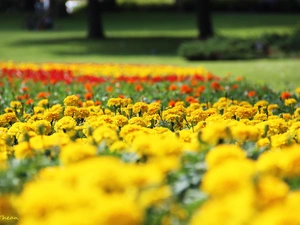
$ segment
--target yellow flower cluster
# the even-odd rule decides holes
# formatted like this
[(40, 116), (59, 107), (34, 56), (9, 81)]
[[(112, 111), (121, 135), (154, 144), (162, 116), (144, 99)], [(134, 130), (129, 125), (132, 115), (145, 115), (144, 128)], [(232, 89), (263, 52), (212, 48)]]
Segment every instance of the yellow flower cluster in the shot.
[(257, 161), (247, 159), (244, 150), (234, 145), (230, 145), (226, 144), (215, 147), (207, 154), (206, 159), (208, 170), (204, 176), (201, 187), (201, 190), (208, 194), (209, 198), (198, 210), (193, 216), (190, 225), (199, 224), (207, 225), (220, 224), (220, 220), (215, 218), (222, 218), (222, 224), (238, 225), (242, 224), (253, 225), (261, 225), (274, 224), (279, 225), (290, 224), (299, 224), (300, 220), (299, 211), (300, 209), (297, 203), (300, 199), (300, 190), (291, 190), (284, 180), (287, 178), (299, 177), (300, 173), (300, 166), (299, 162), (300, 158), (299, 145), (293, 145), (289, 147), (284, 147), (280, 150), (273, 150), (262, 154)]
[[(221, 224), (217, 218), (222, 218), (222, 224), (247, 224), (251, 225), (262, 224), (287, 224), (292, 217), (293, 224), (300, 224), (299, 209), (300, 192), (289, 189), (284, 180), (300, 176), (300, 155), (299, 148), (300, 134), (299, 109), (295, 108), (293, 114), (273, 115), (273, 110), (279, 106), (262, 101), (253, 104), (222, 98), (215, 103), (191, 103), (188, 107), (182, 102), (177, 102), (174, 106), (163, 110), (159, 102), (150, 103), (140, 102), (133, 103), (130, 99), (115, 98), (109, 99), (107, 105), (109, 109), (90, 101), (83, 102), (81, 107), (76, 96), (67, 96), (64, 101), (64, 106), (58, 104), (50, 107), (46, 102), (41, 102), (31, 114), (24, 114), (22, 120), (15, 113), (14, 107), (19, 110), (19, 104), (15, 102), (0, 117), (0, 160), (3, 165), (10, 155), (14, 154), (17, 159), (28, 158), (47, 151), (50, 157), (58, 156), (61, 166), (42, 170), (33, 182), (28, 183), (16, 203), (16, 208), (20, 216), (20, 224), (115, 224), (117, 220), (125, 224), (139, 224), (143, 221), (146, 208), (157, 204), (171, 195), (170, 189), (164, 182), (166, 173), (177, 169), (182, 155), (187, 151), (198, 152), (212, 148), (206, 156), (205, 162), (208, 169), (203, 178), (201, 190), (208, 194), (209, 198), (192, 217), (191, 224)], [(147, 162), (139, 164), (125, 164), (114, 158), (98, 156), (101, 152), (106, 151), (131, 155)], [(250, 142), (254, 145), (253, 150), (259, 159), (253, 160), (247, 158), (249, 153), (240, 147)]]
[[(86, 160), (63, 168), (59, 167), (46, 168), (40, 172), (37, 180), (26, 185), (24, 190), (15, 203), (20, 216), (19, 224), (23, 225), (36, 224), (42, 223), (46, 225), (61, 224), (69, 225), (80, 224), (89, 224), (94, 225), (98, 224), (109, 225), (113, 225), (117, 223), (128, 225), (138, 225), (143, 221), (145, 210), (148, 206), (159, 204), (163, 200), (169, 197), (171, 193), (170, 188), (163, 184), (164, 172), (150, 163), (145, 165), (130, 165), (122, 163), (118, 159), (111, 157), (99, 157)], [(74, 145), (69, 147), (74, 147), (74, 153), (80, 148)], [(94, 153), (93, 148), (89, 154), (86, 150), (86, 156)], [(68, 151), (72, 149), (65, 149), (62, 151)]]

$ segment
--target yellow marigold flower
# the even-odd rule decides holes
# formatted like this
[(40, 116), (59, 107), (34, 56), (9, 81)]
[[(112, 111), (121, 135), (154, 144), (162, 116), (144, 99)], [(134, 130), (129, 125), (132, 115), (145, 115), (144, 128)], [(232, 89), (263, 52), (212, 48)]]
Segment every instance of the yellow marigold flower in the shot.
[(152, 130), (155, 132), (153, 133), (159, 134), (166, 133), (170, 133), (171, 132), (168, 128), (162, 127), (154, 127)]
[(64, 116), (68, 116), (71, 117), (76, 118), (78, 114), (78, 109), (80, 109), (74, 106), (66, 106), (64, 112)]
[(128, 124), (123, 127), (122, 128), (120, 132), (120, 137), (128, 143), (131, 143), (134, 139), (137, 136), (141, 134), (147, 134), (151, 132), (151, 129), (148, 129), (135, 124), (131, 125)]
[(110, 98), (107, 103), (107, 106), (112, 107), (110, 106), (115, 106), (116, 107), (121, 106), (123, 99), (119, 98)]
[[(8, 147), (5, 142), (5, 141), (0, 138), (0, 164), (7, 159), (7, 153)], [(0, 168), (1, 170), (1, 165)]]
[(48, 111), (48, 110), (44, 112), (43, 118), (48, 121), (50, 122), (54, 121), (58, 121), (61, 117), (60, 112), (58, 111)]
[(239, 147), (235, 145), (224, 145), (226, 144), (217, 146), (211, 150), (210, 150), (206, 156), (205, 161), (209, 169), (212, 168), (216, 167), (224, 162), (225, 162), (228, 160), (236, 159), (237, 160), (241, 160), (246, 158), (246, 152), (242, 149)]
[(86, 144), (73, 143), (69, 143), (61, 148), (59, 156), (60, 161), (65, 165), (72, 163), (74, 163), (91, 157), (96, 156), (97, 152), (97, 148), (95, 146)]
[(34, 127), (29, 123), (17, 122), (13, 124), (8, 131), (9, 134), (12, 135), (16, 136), (17, 140), (21, 134), (27, 133), (31, 131), (34, 131)]
[(121, 196), (115, 195), (117, 196), (110, 196), (105, 202), (105, 207), (98, 207), (101, 209), (94, 212), (97, 212), (99, 218), (97, 222), (98, 224), (109, 225), (115, 224), (116, 221), (122, 221), (122, 225), (138, 225), (142, 224), (144, 216), (144, 214), (142, 210), (135, 201), (131, 198), (129, 198), (124, 195), (119, 195)]
[(135, 151), (139, 154), (147, 156), (155, 156), (180, 155), (183, 151), (183, 145), (177, 137), (172, 133), (172, 134), (164, 136), (160, 135), (152, 134), (140, 134), (133, 139), (132, 147), (134, 151)]
[[(260, 131), (261, 136), (263, 136), (267, 130), (267, 136), (271, 136), (277, 134), (284, 133), (287, 131), (288, 127), (286, 121), (280, 118), (281, 119), (275, 119), (262, 122), (255, 125), (255, 127), (259, 129)], [(269, 118), (270, 120), (270, 117)]]
[(300, 95), (300, 87), (297, 87), (295, 90), (296, 93)]
[(57, 112), (61, 113), (63, 111), (63, 107), (59, 104), (57, 104), (53, 105), (51, 108), (47, 109), (52, 112)]
[(123, 141), (116, 141), (110, 146), (109, 150), (113, 152), (119, 152), (125, 150), (129, 148), (129, 145)]
[(270, 142), (269, 138), (262, 138), (260, 139), (256, 142), (256, 145), (259, 147), (267, 147), (270, 143)]
[(49, 121), (45, 120), (40, 120), (36, 121), (32, 123), (32, 127), (34, 128), (35, 133), (42, 135), (47, 135), (52, 132), (52, 127)]
[(77, 106), (79, 102), (79, 98), (75, 95), (70, 95), (72, 96), (67, 96), (64, 100), (64, 102), (63, 100), (65, 106)]
[(257, 193), (257, 200), (259, 204), (261, 207), (265, 207), (269, 205), (275, 204), (279, 201), (283, 201), (284, 199), (287, 195), (289, 191), (289, 186), (279, 178), (270, 175), (267, 175), (260, 177), (256, 185), (257, 185), (256, 189)]
[(141, 205), (146, 208), (147, 207), (158, 205), (164, 200), (172, 196), (172, 192), (170, 187), (166, 185), (163, 186), (158, 188), (153, 189), (149, 189), (142, 192), (138, 200)]
[(14, 109), (7, 107), (9, 108), (5, 108), (4, 111), (6, 113), (14, 113), (16, 111)]
[(138, 102), (134, 104), (133, 107), (133, 113), (137, 114), (141, 114), (139, 113), (143, 114), (143, 113), (148, 111), (148, 107), (147, 103), (143, 102)]
[(287, 106), (297, 103), (296, 99), (292, 98), (287, 98), (289, 99), (285, 99), (285, 105)]
[(142, 188), (149, 188), (155, 184), (157, 188), (164, 180), (164, 173), (154, 164), (142, 164), (140, 165), (130, 165), (132, 166), (126, 168), (126, 172), (128, 177), (126, 179), (127, 185)]
[(101, 121), (109, 124), (113, 124), (114, 120), (113, 122), (113, 117), (108, 115), (102, 115), (98, 117), (99, 121)]
[[(34, 137), (38, 135), (33, 131), (29, 131), (25, 133), (22, 133), (17, 137), (18, 143), (25, 142), (23, 141), (28, 141), (28, 137), (30, 140)], [(32, 145), (31, 146), (32, 148)]]
[(298, 142), (299, 144), (300, 140), (300, 129), (298, 129), (296, 135), (296, 139)]
[(271, 146), (274, 148), (281, 147), (287, 145), (288, 145), (295, 142), (293, 138), (294, 135), (292, 135), (289, 133), (282, 133), (284, 134), (279, 134), (271, 136)]
[(79, 118), (87, 118), (89, 116), (90, 112), (88, 109), (84, 108), (79, 108), (77, 111), (77, 115), (75, 115)]
[(213, 146), (219, 143), (220, 141), (220, 143), (228, 141), (232, 139), (230, 129), (227, 124), (221, 123), (212, 123), (203, 128), (202, 129), (201, 139), (205, 142), (210, 144)]
[(238, 107), (236, 110), (235, 114), (237, 118), (242, 119), (250, 119), (254, 117), (257, 112), (257, 108), (253, 107)]
[(14, 146), (15, 157), (18, 159), (28, 158), (33, 157), (34, 153), (30, 146), (28, 142), (23, 142), (19, 143), (20, 144)]
[(125, 98), (120, 100), (121, 102), (122, 107), (126, 107), (130, 104), (132, 104), (132, 99), (128, 98)]
[(256, 168), (259, 173), (275, 175), (276, 176), (281, 176), (283, 175), (282, 160), (282, 155), (281, 151), (272, 151), (274, 150), (265, 152), (259, 156), (259, 157), (256, 164)]
[(300, 176), (300, 155), (299, 146), (294, 144), (292, 145), (291, 145), (282, 149), (282, 157), (281, 162), (284, 173), (284, 176), (289, 177), (296, 177)]
[(204, 175), (201, 187), (203, 191), (213, 196), (222, 196), (239, 191), (248, 187), (252, 185), (252, 181), (255, 171), (254, 162), (244, 159), (240, 160), (231, 159), (233, 160), (227, 160), (220, 165), (211, 169)]
[(261, 100), (257, 102), (254, 104), (254, 107), (261, 107), (269, 105), (269, 102), (265, 100)]
[(201, 121), (205, 121), (205, 120), (209, 115), (207, 111), (203, 111), (202, 109), (197, 109), (191, 113), (191, 117), (190, 118), (193, 123), (197, 123)]
[(175, 107), (178, 106), (176, 107), (180, 106), (184, 107), (184, 102), (183, 101), (179, 101), (175, 103)]
[(39, 106), (35, 106), (33, 110), (34, 112), (34, 114), (42, 114), (45, 110), (43, 107)]
[(259, 113), (254, 116), (254, 120), (266, 121), (267, 119), (267, 115), (263, 113)]
[(300, 107), (296, 108), (296, 110), (294, 112), (294, 117), (296, 118), (300, 117)]
[(144, 127), (148, 126), (147, 125), (144, 119), (145, 118), (137, 117), (132, 117), (129, 121), (128, 119), (128, 124), (134, 125), (132, 124), (138, 125)]
[(1, 115), (0, 116), (0, 126), (3, 127), (18, 121), (18, 119), (15, 113), (6, 113)]
[(150, 115), (157, 114), (161, 108), (161, 104), (158, 102), (153, 102), (149, 104), (148, 107), (147, 114)]
[(76, 126), (76, 122), (72, 117), (68, 116), (64, 116), (64, 117), (60, 119), (60, 120), (55, 123), (54, 130), (57, 132), (63, 132), (71, 130), (75, 128)]
[(11, 101), (10, 103), (10, 107), (14, 109), (21, 109), (22, 107), (22, 103), (18, 101)]
[(27, 123), (32, 123), (36, 121), (41, 120), (43, 119), (43, 115), (41, 114), (36, 114), (38, 115), (33, 115), (28, 119)]
[(251, 220), (255, 214), (254, 201), (254, 192), (248, 187), (244, 190), (242, 190), (220, 198), (216, 198), (206, 201), (193, 215), (191, 220), (189, 224), (192, 225), (220, 225), (220, 223), (223, 225), (235, 225), (248, 224)]
[(128, 118), (122, 115), (117, 115), (112, 118), (113, 120), (113, 124), (114, 124), (118, 127), (122, 127), (126, 125), (127, 123), (128, 125)]
[(176, 156), (170, 156), (166, 157), (152, 157), (147, 160), (147, 165), (153, 165), (154, 167), (159, 169), (163, 174), (167, 174), (168, 172), (176, 170), (180, 168), (180, 159)]
[(300, 154), (299, 150), (298, 145), (293, 145), (286, 147), (282, 148), (282, 150), (275, 151), (275, 150), (263, 153), (259, 158), (257, 162), (257, 170), (262, 173), (266, 173), (282, 177), (296, 177), (300, 175), (300, 164), (298, 163), (300, 159)]
[(94, 140), (99, 144), (103, 142), (109, 146), (119, 139), (118, 135), (116, 131), (117, 131), (117, 128), (114, 124), (114, 126), (103, 124), (103, 125), (99, 127), (94, 131), (92, 135)]
[(267, 109), (268, 110), (268, 114), (271, 115), (272, 115), (272, 111), (279, 108), (280, 107), (276, 104), (270, 104)]
[(87, 107), (94, 106), (94, 101), (92, 100), (88, 100), (84, 102), (83, 103), (83, 107)]
[(49, 103), (48, 99), (43, 99), (38, 102), (38, 106), (43, 107), (47, 106), (48, 105), (49, 107)]
[(242, 143), (246, 141), (257, 141), (260, 136), (260, 130), (257, 128), (252, 126), (246, 125), (239, 125), (231, 127), (231, 131), (233, 139), (237, 140), (238, 142)]
[(255, 217), (253, 223), (252, 221), (251, 225), (271, 225), (269, 224), (276, 225), (296, 224), (300, 224), (300, 217), (298, 212), (299, 208), (300, 192), (298, 191), (293, 191), (288, 194), (284, 202), (280, 204), (275, 204), (270, 207), (268, 207), (264, 210), (263, 210)]

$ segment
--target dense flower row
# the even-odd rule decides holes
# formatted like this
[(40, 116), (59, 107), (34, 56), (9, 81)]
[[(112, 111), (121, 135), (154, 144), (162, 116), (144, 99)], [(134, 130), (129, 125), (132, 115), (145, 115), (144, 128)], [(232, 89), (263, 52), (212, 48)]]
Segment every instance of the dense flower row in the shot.
[(135, 82), (148, 80), (154, 82), (159, 82), (164, 80), (171, 81), (183, 80), (189, 77), (194, 77), (198, 80), (204, 80), (205, 76), (209, 74), (207, 70), (203, 67), (193, 68), (175, 66), (159, 65), (148, 65), (126, 64), (73, 64), (51, 63), (40, 64), (26, 63), (0, 62), (0, 69), (5, 76), (10, 78), (15, 77), (20, 77), (24, 80), (31, 80), (47, 82), (53, 84), (62, 81), (66, 83), (71, 83), (75, 81), (83, 82), (102, 83), (108, 80)]
[(292, 92), (277, 93), (266, 87), (255, 88), (240, 78), (234, 82), (228, 78), (220, 79), (202, 69), (196, 69), (163, 66), (56, 64), (23, 64), (1, 63), (2, 74), (0, 82), (5, 88), (1, 88), (0, 125), (0, 216), (0, 225), (4, 218), (19, 219), (17, 224), (73, 224), (126, 224), (130, 225), (147, 224), (210, 224), (250, 225), (265, 224), (299, 224), (300, 176), (300, 121), (299, 88)]
[[(78, 96), (72, 95), (65, 98), (62, 105), (58, 104), (49, 106), (47, 99), (40, 100), (31, 114), (24, 113), (22, 103), (17, 101), (12, 101), (4, 114), (0, 116), (1, 155), (2, 167), (9, 169), (9, 159), (23, 160), (43, 155), (52, 160), (57, 160), (58, 165), (41, 170), (36, 180), (26, 185), (20, 196), (14, 202), (21, 224), (56, 224), (60, 221), (66, 224), (81, 224), (83, 218), (89, 217), (87, 224), (114, 224), (117, 219), (126, 224), (140, 224), (145, 220), (147, 209), (164, 211), (160, 221), (167, 225), (171, 220), (188, 221), (192, 224), (220, 224), (215, 218), (222, 214), (222, 224), (283, 224), (289, 218), (296, 224), (300, 222), (296, 209), (300, 194), (295, 188), (299, 188), (300, 164), (299, 140), (300, 136), (300, 108), (295, 107), (297, 99), (287, 99), (286, 104), (291, 107), (293, 113), (285, 113), (280, 116), (272, 114), (278, 105), (261, 100), (252, 105), (248, 102), (221, 98), (216, 103), (192, 103), (187, 107), (181, 102), (163, 110), (159, 102), (134, 102), (126, 98), (109, 98), (106, 109), (90, 100), (83, 102), (80, 107)], [(195, 183), (202, 188), (198, 191), (207, 194), (205, 202), (196, 212), (187, 210), (181, 201), (174, 196), (176, 189), (170, 178), (185, 166), (179, 161), (187, 154), (204, 154), (205, 161), (201, 164), (204, 175), (198, 174)], [(105, 155), (114, 154), (128, 163)], [(192, 187), (190, 183), (184, 190)]]

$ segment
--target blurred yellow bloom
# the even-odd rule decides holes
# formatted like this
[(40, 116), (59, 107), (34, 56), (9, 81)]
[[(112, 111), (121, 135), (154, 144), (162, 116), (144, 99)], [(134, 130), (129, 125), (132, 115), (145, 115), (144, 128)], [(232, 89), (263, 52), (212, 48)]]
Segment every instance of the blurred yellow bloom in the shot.
[(214, 168), (220, 165), (228, 160), (232, 160), (233, 159), (238, 160), (242, 160), (246, 158), (246, 153), (244, 150), (237, 146), (227, 144), (229, 145), (219, 145), (210, 150), (206, 156), (205, 161), (209, 169)]

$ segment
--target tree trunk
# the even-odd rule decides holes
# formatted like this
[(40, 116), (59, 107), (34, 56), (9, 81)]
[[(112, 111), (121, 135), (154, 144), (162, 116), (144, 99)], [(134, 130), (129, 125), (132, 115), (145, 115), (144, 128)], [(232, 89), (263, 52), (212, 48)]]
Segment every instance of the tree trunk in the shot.
[(211, 17), (211, 11), (210, 0), (194, 0), (196, 1), (197, 19), (197, 23), (199, 34), (198, 33), (198, 38), (204, 40), (209, 38), (213, 36), (214, 35)]
[(57, 1), (55, 0), (50, 0), (50, 5), (48, 15), (51, 19), (52, 18), (53, 21), (55, 17), (56, 19), (57, 13)]
[(103, 39), (105, 38), (104, 33), (102, 21), (101, 8), (101, 6), (98, 0), (89, 0), (88, 3), (88, 38), (91, 39)]

